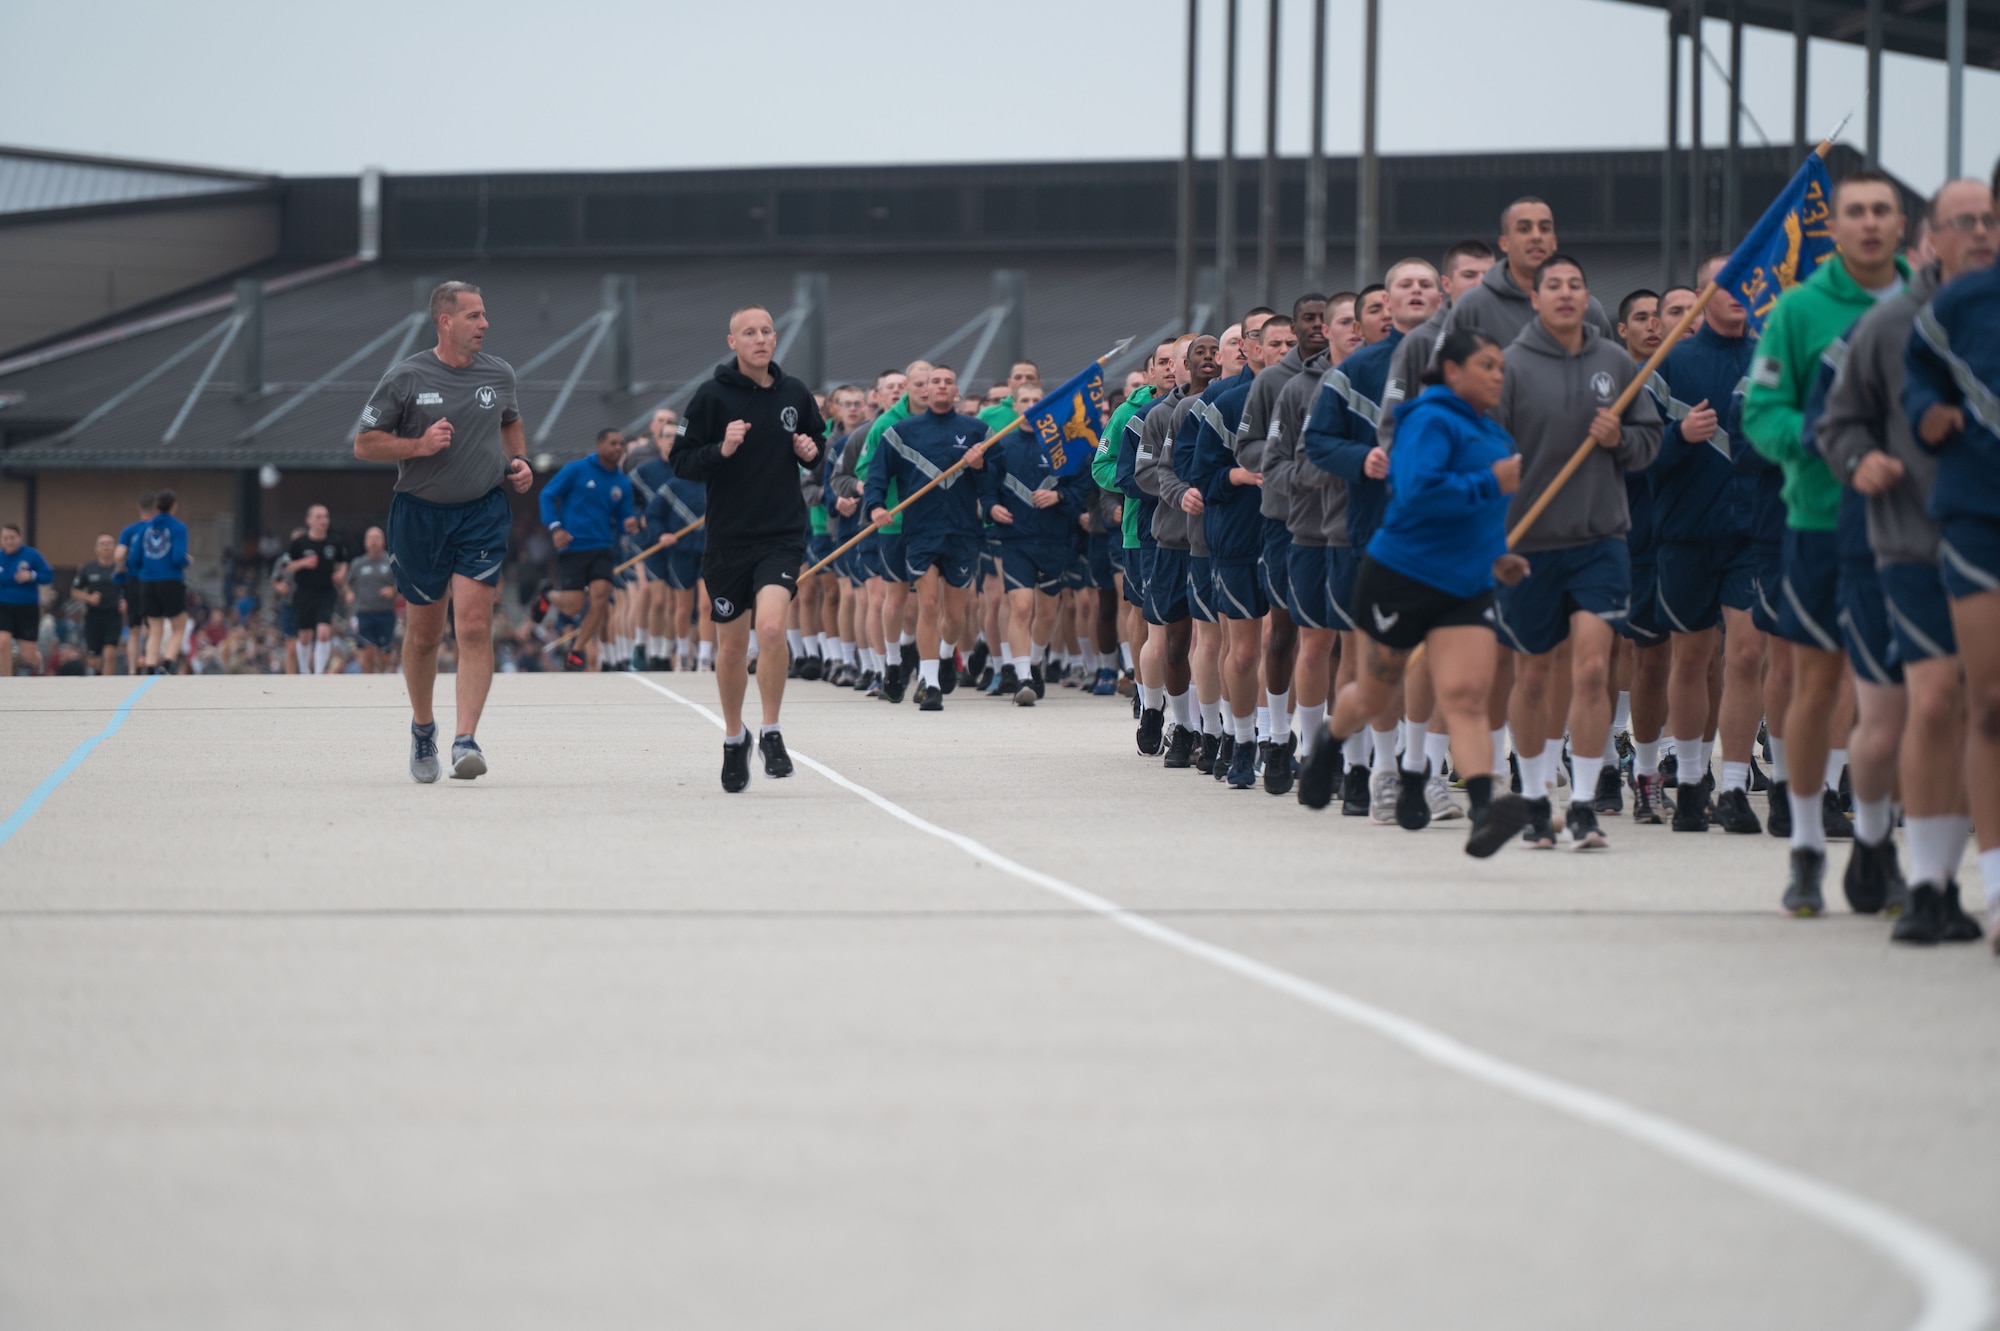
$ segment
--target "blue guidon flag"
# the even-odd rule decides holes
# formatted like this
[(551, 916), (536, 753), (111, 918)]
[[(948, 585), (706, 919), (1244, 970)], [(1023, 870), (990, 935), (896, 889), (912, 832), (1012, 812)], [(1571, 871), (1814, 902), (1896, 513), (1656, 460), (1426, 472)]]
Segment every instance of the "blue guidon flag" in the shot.
[(1085, 370), (1045, 396), (1043, 400), (1022, 414), (1022, 429), (1034, 432), (1052, 475), (1071, 475), (1089, 464), (1097, 448), (1107, 415), (1101, 363), (1092, 362)]
[(1836, 248), (1830, 229), (1832, 184), (1822, 157), (1813, 152), (1736, 249), (1715, 279), (1717, 286), (1741, 303), (1749, 316), (1748, 335), (1757, 336), (1780, 294), (1805, 280)]

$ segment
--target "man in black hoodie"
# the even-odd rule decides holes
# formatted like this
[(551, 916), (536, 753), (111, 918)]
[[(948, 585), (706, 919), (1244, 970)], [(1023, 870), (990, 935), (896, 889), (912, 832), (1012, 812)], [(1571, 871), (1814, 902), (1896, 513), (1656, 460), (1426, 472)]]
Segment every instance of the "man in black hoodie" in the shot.
[(748, 786), (750, 740), (742, 720), (751, 614), (765, 668), (757, 673), (763, 718), (759, 743), (767, 777), (784, 778), (794, 771), (777, 725), (785, 681), (786, 614), (804, 564), (809, 521), (799, 482), (799, 466), (817, 462), (824, 425), (811, 390), (772, 361), (777, 338), (769, 311), (750, 305), (731, 315), (727, 343), (733, 353), (697, 391), (684, 414), (681, 437), (668, 459), (678, 477), (708, 486), (702, 572), (717, 636), (716, 681), (726, 734), (722, 778), (724, 791), (736, 793)]

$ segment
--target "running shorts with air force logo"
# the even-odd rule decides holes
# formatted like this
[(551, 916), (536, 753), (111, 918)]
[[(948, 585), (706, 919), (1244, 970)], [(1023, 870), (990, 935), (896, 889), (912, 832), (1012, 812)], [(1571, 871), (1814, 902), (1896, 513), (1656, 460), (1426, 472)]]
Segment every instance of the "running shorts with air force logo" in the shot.
[(1059, 544), (1044, 542), (1031, 543), (1008, 542), (1000, 544), (997, 553), (1001, 563), (1003, 589), (1007, 592), (1029, 590), (1053, 596), (1062, 589), (1070, 555), (1068, 550)]
[(413, 605), (430, 605), (443, 601), (454, 575), (497, 586), (508, 550), (508, 538), (512, 520), (510, 505), (502, 488), (497, 487), (480, 498), (457, 504), (438, 503), (399, 492), (392, 497), (386, 535), (398, 591)]
[(1755, 581), (1757, 552), (1748, 540), (1728, 536), (1713, 541), (1663, 543), (1657, 549), (1657, 616), (1662, 628), (1671, 633), (1697, 633), (1717, 625), (1724, 609), (1751, 611), (1756, 603)]
[[(1569, 637), (1572, 615), (1581, 611), (1602, 618), (1614, 627), (1630, 613), (1631, 576), (1627, 544), (1623, 538), (1612, 537), (1582, 545), (1526, 554), (1531, 573), (1516, 586), (1500, 588), (1496, 600), (1496, 619), (1501, 644), (1523, 655), (1539, 655), (1552, 650)], [(1356, 621), (1365, 632), (1369, 626), (1360, 613)]]
[(766, 587), (783, 587), (789, 595), (796, 596), (798, 575), (804, 563), (805, 545), (803, 535), (794, 541), (779, 540), (740, 547), (720, 547), (710, 543), (703, 553), (700, 573), (711, 603), (711, 617), (714, 623), (728, 623), (753, 609), (758, 594)]
[(1494, 627), (1494, 594), (1491, 588), (1472, 597), (1460, 598), (1390, 568), (1362, 553), (1351, 590), (1358, 629), (1384, 647), (1408, 652), (1423, 642), (1432, 629), (1456, 627)]
[(914, 584), (934, 567), (940, 572), (946, 584), (954, 588), (965, 588), (971, 585), (980, 550), (980, 537), (956, 531), (914, 535), (906, 532), (901, 539), (905, 561), (905, 580)]

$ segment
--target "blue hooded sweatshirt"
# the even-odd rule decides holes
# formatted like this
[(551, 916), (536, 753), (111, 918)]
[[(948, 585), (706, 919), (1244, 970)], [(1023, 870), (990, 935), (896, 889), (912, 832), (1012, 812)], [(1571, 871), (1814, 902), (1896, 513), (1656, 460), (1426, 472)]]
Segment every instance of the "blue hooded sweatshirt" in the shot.
[(1366, 548), (1369, 556), (1385, 567), (1459, 598), (1470, 598), (1493, 587), (1492, 563), (1506, 552), (1506, 521), (1511, 499), (1501, 491), (1491, 466), (1516, 451), (1508, 433), (1446, 386), (1436, 384), (1397, 409), (1388, 483), (1391, 496), (1379, 527)]

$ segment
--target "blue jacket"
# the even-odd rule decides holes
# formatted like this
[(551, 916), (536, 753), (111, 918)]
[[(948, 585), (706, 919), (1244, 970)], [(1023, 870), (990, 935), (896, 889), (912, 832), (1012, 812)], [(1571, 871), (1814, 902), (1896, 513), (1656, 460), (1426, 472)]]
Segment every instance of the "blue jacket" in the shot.
[(1732, 495), (1732, 510), (1739, 527), (1756, 543), (1781, 544), (1786, 524), (1787, 511), (1782, 498), (1783, 470), (1748, 443), (1741, 424), (1748, 381), (1746, 376), (1731, 394), (1728, 415), (1719, 424), (1737, 444)]
[[(53, 573), (51, 567), (37, 550), (24, 544), (12, 556), (0, 551), (0, 604), (33, 606), (39, 603), (39, 586), (53, 582)], [(17, 582), (18, 572), (24, 565), (32, 571), (32, 581)]]
[(593, 454), (566, 464), (544, 488), (540, 497), (540, 514), (545, 526), (559, 522), (571, 537), (570, 551), (587, 551), (611, 548), (626, 519), (634, 516), (631, 481), (621, 471), (604, 467)]
[(1493, 587), (1492, 563), (1506, 552), (1506, 520), (1511, 499), (1501, 491), (1491, 465), (1516, 451), (1508, 433), (1445, 386), (1434, 385), (1397, 409), (1388, 483), (1391, 496), (1379, 527), (1367, 546), (1368, 555), (1391, 570), (1463, 599), (1475, 596)]
[(1238, 464), (1232, 444), (1255, 377), (1247, 368), (1244, 372), (1205, 391), (1182, 427), (1192, 426), (1192, 438), (1183, 467), (1182, 446), (1176, 441), (1175, 470), (1204, 497), (1203, 532), (1211, 560), (1219, 564), (1238, 565), (1254, 563), (1263, 550), (1263, 519), (1260, 511), (1261, 486), (1235, 486), (1228, 475)]
[[(688, 481), (671, 475), (656, 490), (643, 515), (645, 526), (645, 545), (650, 546), (666, 535), (678, 532), (706, 514), (706, 485), (700, 482)], [(701, 553), (705, 548), (705, 526), (680, 539), (673, 548), (688, 553)]]
[[(1039, 439), (1033, 434), (1016, 428), (988, 449), (984, 469), (978, 473), (978, 496), (986, 509), (997, 503), (1006, 509), (1013, 522), (992, 524), (992, 535), (1004, 544), (1042, 544), (1068, 547), (1078, 529), (1077, 520), (1086, 509), (1095, 487), (1087, 468), (1065, 476), (1055, 476), (1048, 466)], [(1059, 502), (1041, 510), (1032, 505), (1034, 491), (1054, 491)]]
[(122, 585), (136, 583), (138, 567), (141, 561), (139, 546), (140, 535), (148, 524), (147, 521), (136, 521), (121, 529), (116, 542), (128, 550), (125, 571), (118, 575), (117, 581)]
[(1390, 497), (1387, 482), (1368, 478), (1363, 471), (1367, 456), (1378, 444), (1380, 409), (1394, 353), (1405, 334), (1393, 329), (1386, 338), (1357, 351), (1328, 371), (1302, 433), (1301, 448), (1308, 461), (1346, 482), (1346, 519), (1350, 546), (1367, 547), (1382, 518)]
[[(1745, 453), (1768, 465), (1749, 443), (1727, 429), (1731, 401), (1748, 372), (1755, 344), (1751, 337), (1726, 338), (1705, 325), (1669, 353), (1654, 379), (1668, 391), (1655, 393), (1667, 422), (1657, 458), (1649, 469), (1653, 492), (1655, 529), (1658, 541), (1696, 543), (1750, 535), (1755, 502), (1756, 472), (1740, 468)], [(1681, 437), (1681, 420), (1704, 399), (1717, 415), (1717, 432), (1710, 440), (1696, 444)]]
[[(887, 506), (887, 487), (894, 482), (905, 500), (966, 456), (971, 447), (984, 439), (989, 428), (977, 418), (925, 410), (896, 423), (884, 432), (864, 490), (863, 513)], [(932, 490), (902, 514), (903, 537), (963, 534), (977, 539), (981, 532), (978, 508), (979, 474), (968, 467)]]
[(648, 460), (627, 474), (634, 487), (633, 509), (642, 514), (656, 493), (675, 477), (670, 464), (664, 459), (656, 457)]
[(1966, 427), (1939, 445), (1939, 471), (1930, 506), (1931, 516), (1940, 521), (1960, 515), (2000, 520), (2000, 268), (1990, 267), (1948, 283), (1919, 314), (1905, 353), (1906, 377), (1901, 404), (1919, 441), (1918, 424), (1932, 405), (1960, 406)]
[(134, 568), (140, 583), (183, 581), (188, 563), (188, 531), (186, 525), (171, 514), (158, 514), (140, 529), (128, 555), (128, 567)]

